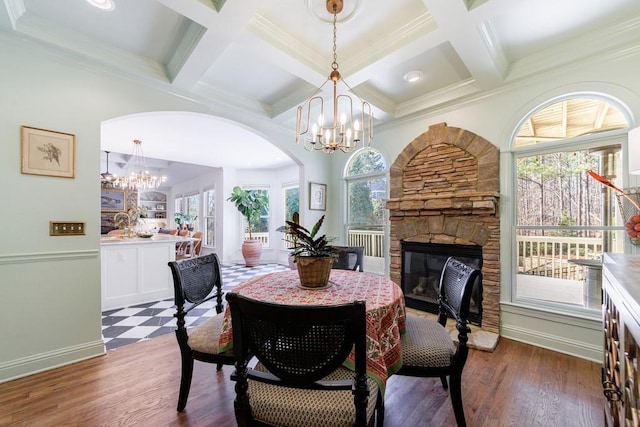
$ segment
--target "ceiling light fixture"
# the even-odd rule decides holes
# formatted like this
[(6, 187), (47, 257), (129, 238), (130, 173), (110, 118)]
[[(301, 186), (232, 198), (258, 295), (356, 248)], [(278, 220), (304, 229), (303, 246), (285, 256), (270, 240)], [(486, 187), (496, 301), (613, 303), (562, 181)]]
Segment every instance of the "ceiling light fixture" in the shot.
[(416, 82), (417, 81), (421, 79), (423, 75), (422, 71), (417, 70), (415, 71), (411, 71), (405, 74), (404, 76), (404, 80), (410, 83)]
[(101, 174), (101, 179), (103, 183), (110, 183), (116, 179), (117, 177), (109, 172), (109, 155), (110, 151), (105, 151), (106, 155), (107, 155), (106, 162), (106, 172), (102, 173)]
[[(338, 70), (336, 40), (337, 42), (337, 14), (343, 10), (343, 0), (326, 0), (326, 10), (333, 15), (333, 55), (332, 70), (327, 80), (302, 104), (297, 108), (296, 133), (296, 144), (302, 142), (305, 149), (309, 151), (317, 151), (321, 150), (326, 153), (332, 153), (338, 150), (348, 153), (356, 148), (361, 140), (364, 148), (370, 146), (373, 135), (373, 115), (371, 105), (354, 95), (360, 105), (360, 120), (354, 118), (354, 102), (352, 96), (345, 91), (338, 93), (338, 83), (342, 82), (349, 92), (354, 92), (342, 78)], [(333, 99), (327, 99), (327, 110), (332, 112), (332, 121), (325, 126), (325, 100), (320, 93), (329, 80), (333, 83)], [(317, 122), (311, 123), (311, 117)]]
[(137, 190), (158, 188), (160, 184), (165, 182), (167, 178), (165, 176), (161, 177), (154, 176), (149, 173), (146, 166), (146, 161), (142, 149), (142, 141), (137, 139), (133, 141), (134, 145), (131, 159), (129, 161), (124, 176), (115, 178), (114, 186), (126, 189), (139, 189)]
[(88, 3), (95, 7), (105, 11), (110, 11), (114, 10), (115, 6), (115, 3), (111, 0), (87, 0)]

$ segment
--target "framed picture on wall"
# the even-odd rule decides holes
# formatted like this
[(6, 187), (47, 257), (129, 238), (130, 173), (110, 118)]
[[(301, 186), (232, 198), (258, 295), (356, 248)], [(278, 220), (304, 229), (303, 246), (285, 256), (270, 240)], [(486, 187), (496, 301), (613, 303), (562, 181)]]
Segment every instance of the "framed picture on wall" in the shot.
[(75, 135), (71, 134), (35, 128), (26, 126), (22, 126), (22, 165), (21, 170), (22, 174), (41, 175), (54, 177), (75, 178)]
[(309, 187), (309, 210), (319, 210), (326, 211), (326, 184), (323, 184), (310, 182)]
[(125, 210), (125, 194), (124, 190), (119, 190), (102, 188), (101, 191), (101, 212), (121, 212)]

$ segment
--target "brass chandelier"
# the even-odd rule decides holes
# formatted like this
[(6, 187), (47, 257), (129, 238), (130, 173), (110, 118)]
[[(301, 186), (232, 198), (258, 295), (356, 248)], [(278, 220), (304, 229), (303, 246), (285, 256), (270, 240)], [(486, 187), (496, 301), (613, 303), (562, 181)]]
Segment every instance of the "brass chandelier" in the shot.
[(116, 177), (114, 182), (114, 186), (124, 189), (136, 189), (140, 190), (157, 188), (166, 181), (167, 177), (158, 177), (150, 174), (146, 166), (146, 160), (142, 152), (141, 140), (137, 139), (133, 141), (134, 145), (131, 159), (124, 175)]
[[(338, 70), (337, 55), (337, 14), (343, 10), (343, 0), (326, 0), (326, 7), (328, 12), (333, 14), (333, 55), (332, 70), (327, 80), (302, 104), (297, 109), (296, 132), (296, 144), (302, 143), (305, 149), (309, 151), (321, 151), (327, 153), (332, 153), (336, 151), (349, 152), (357, 148), (359, 143), (362, 142), (362, 147), (370, 147), (373, 134), (373, 123), (374, 119), (371, 106), (368, 102), (364, 101), (355, 95), (348, 95), (354, 92), (342, 78)], [(320, 93), (329, 80), (333, 85), (333, 98), (325, 100)], [(331, 115), (331, 121), (325, 124), (325, 102), (328, 106), (327, 110)], [(338, 87), (340, 81), (349, 91), (339, 92)], [(354, 114), (354, 102), (360, 109), (360, 113)], [(352, 98), (356, 98), (357, 102)]]

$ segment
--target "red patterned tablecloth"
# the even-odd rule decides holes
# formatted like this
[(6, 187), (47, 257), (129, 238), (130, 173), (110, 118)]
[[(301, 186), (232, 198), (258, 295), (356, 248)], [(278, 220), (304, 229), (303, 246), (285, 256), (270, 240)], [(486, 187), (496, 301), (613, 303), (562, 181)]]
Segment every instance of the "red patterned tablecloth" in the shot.
[[(332, 305), (362, 300), (366, 301), (367, 316), (367, 372), (384, 388), (387, 378), (402, 366), (400, 335), (405, 329), (405, 313), (404, 298), (400, 287), (387, 278), (375, 274), (332, 269), (328, 288), (319, 290), (301, 289), (297, 271), (293, 271), (277, 272), (258, 277), (235, 287), (233, 292), (258, 300), (273, 303), (295, 305)], [(222, 351), (232, 348), (232, 336), (230, 312), (227, 305), (220, 342)], [(353, 367), (353, 352), (346, 363)]]

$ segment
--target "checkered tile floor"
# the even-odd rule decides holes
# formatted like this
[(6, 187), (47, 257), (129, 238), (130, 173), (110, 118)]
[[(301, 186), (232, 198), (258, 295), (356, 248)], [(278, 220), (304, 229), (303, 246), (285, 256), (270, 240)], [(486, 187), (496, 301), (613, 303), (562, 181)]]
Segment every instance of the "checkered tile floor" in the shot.
[[(173, 316), (175, 309), (173, 299), (159, 301), (137, 305), (132, 307), (110, 310), (102, 313), (102, 332), (107, 351), (124, 345), (166, 334), (174, 331), (176, 320)], [(254, 267), (246, 267), (241, 264), (221, 266), (223, 281), (223, 292), (225, 293), (231, 290), (238, 284), (257, 276), (276, 271), (288, 270), (288, 267), (277, 264), (264, 264)], [(187, 326), (196, 326), (205, 321), (207, 317), (216, 315), (215, 301), (210, 301), (191, 311), (190, 316), (186, 318)]]

